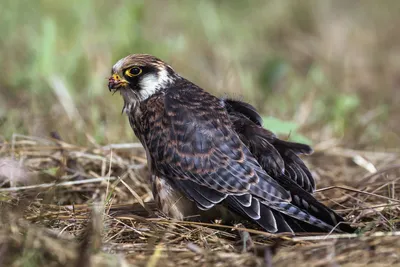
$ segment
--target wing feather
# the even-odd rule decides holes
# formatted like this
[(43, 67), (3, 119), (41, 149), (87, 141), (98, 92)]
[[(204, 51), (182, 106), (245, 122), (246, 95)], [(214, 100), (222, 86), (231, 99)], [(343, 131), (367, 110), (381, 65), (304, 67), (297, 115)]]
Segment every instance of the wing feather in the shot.
[(188, 180), (179, 180), (175, 182), (180, 189), (185, 192), (189, 199), (195, 201), (198, 207), (202, 210), (207, 210), (213, 207), (217, 204), (224, 200), (227, 196), (227, 195), (200, 185), (199, 185)]
[(232, 99), (230, 105), (230, 118), (236, 131), (242, 140), (249, 148), (260, 164), (270, 176), (277, 178), (284, 173), (290, 177), (308, 192), (314, 192), (315, 188), (315, 182), (313, 177), (307, 167), (297, 155), (300, 154), (308, 154), (312, 152), (312, 149), (307, 145), (291, 142), (284, 141), (277, 138), (273, 133), (253, 122), (258, 118), (249, 118), (244, 114), (232, 109)]
[[(285, 232), (294, 233), (294, 231), (282, 214), (275, 210), (272, 210), (274, 217), (276, 221), (277, 229), (278, 227), (278, 232)], [(290, 220), (291, 218), (289, 217), (288, 219)]]
[[(247, 145), (262, 167), (273, 178), (290, 193), (292, 201), (288, 202), (281, 202), (277, 200), (270, 199), (264, 197), (260, 200), (267, 199), (269, 200), (265, 202), (261, 201), (261, 206), (267, 206), (273, 210), (275, 220), (279, 222), (278, 231), (311, 231), (332, 230), (338, 223), (343, 221), (343, 218), (338, 215), (332, 210), (316, 200), (310, 193), (314, 192), (315, 188), (315, 182), (310, 172), (304, 162), (299, 158), (298, 154), (309, 154), (313, 151), (309, 146), (302, 144), (284, 141), (277, 138), (274, 134), (260, 126), (256, 121), (258, 117), (251, 118), (251, 112), (242, 113), (242, 109), (237, 108), (242, 104), (240, 102), (233, 105), (231, 100), (227, 109), (236, 132), (238, 133), (243, 142)], [(340, 231), (351, 232), (355, 230), (345, 224), (340, 224), (337, 230)], [(263, 186), (262, 178), (258, 184), (252, 186), (254, 193)], [(266, 191), (270, 192), (274, 195), (273, 188), (264, 188), (260, 191)]]
[(253, 198), (252, 200), (252, 195), (250, 194), (243, 194), (245, 195), (241, 195), (235, 196), (235, 198), (242, 206), (246, 207), (250, 207), (252, 204)]
[[(260, 126), (261, 119), (255, 109), (250, 105), (241, 103), (235, 106), (231, 102), (231, 111), (242, 107), (237, 121), (232, 120), (236, 116), (229, 116), (224, 102), (188, 82), (184, 82), (175, 88), (170, 88), (160, 97), (157, 104), (147, 106), (146, 114), (149, 118), (144, 127), (144, 142), (149, 152), (152, 170), (174, 182), (189, 199), (195, 202), (200, 209), (207, 210), (224, 200), (231, 209), (256, 222), (268, 231), (273, 232), (280, 230), (293, 231), (291, 221), (302, 221), (321, 229), (328, 230), (333, 228), (335, 220), (322, 221), (319, 216), (322, 210), (331, 216), (330, 210), (318, 202), (305, 191), (315, 187), (314, 183), (307, 180), (313, 178), (297, 155), (308, 151), (304, 145), (281, 142), (273, 143), (278, 139), (271, 133)], [(285, 177), (288, 183), (293, 182), (295, 189), (294, 193), (292, 184), (282, 184), (281, 177)], [(284, 169), (293, 171), (290, 175), (284, 176)]]
[(260, 215), (260, 204), (258, 200), (254, 198), (252, 201), (251, 205), (248, 207), (243, 206), (237, 198), (236, 196), (228, 196), (226, 200), (228, 205), (231, 208), (240, 214), (245, 215), (252, 219), (253, 220), (259, 220), (261, 216)]
[[(161, 121), (165, 124), (158, 133), (149, 132), (146, 139), (146, 143), (149, 148), (156, 170), (164, 176), (174, 179), (189, 180), (197, 184), (224, 194), (242, 195), (248, 193), (254, 194), (264, 199), (286, 201), (290, 199), (288, 192), (284, 189), (264, 171), (247, 147), (243, 143), (232, 127), (224, 106), (219, 99), (214, 97), (198, 88), (191, 90), (191, 94), (169, 91), (163, 98), (164, 112), (154, 112), (152, 121)], [(198, 98), (200, 103), (195, 103)], [(162, 119), (157, 117), (162, 115)]]

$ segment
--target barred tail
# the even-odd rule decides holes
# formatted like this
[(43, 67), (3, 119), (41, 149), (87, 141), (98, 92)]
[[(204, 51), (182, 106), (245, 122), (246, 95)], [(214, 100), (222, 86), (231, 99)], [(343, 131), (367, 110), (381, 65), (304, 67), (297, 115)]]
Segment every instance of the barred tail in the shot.
[(345, 233), (341, 229), (333, 225), (328, 224), (296, 206), (290, 203), (286, 202), (271, 202), (269, 203), (265, 203), (266, 205), (275, 210), (293, 218), (307, 223), (327, 231), (329, 232), (333, 230), (337, 232)]

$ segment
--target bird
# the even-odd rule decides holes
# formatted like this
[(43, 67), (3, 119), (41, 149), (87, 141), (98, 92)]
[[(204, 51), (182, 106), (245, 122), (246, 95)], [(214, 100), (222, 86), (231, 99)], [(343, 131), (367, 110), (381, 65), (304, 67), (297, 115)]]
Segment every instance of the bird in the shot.
[(130, 125), (146, 152), (153, 196), (159, 211), (175, 220), (186, 220), (193, 218), (204, 220), (215, 220), (225, 216), (237, 221), (246, 221), (269, 233), (328, 232), (354, 232), (354, 230), (342, 217), (320, 202), (313, 196), (316, 186), (314, 178), (308, 168), (299, 156), (311, 154), (313, 149), (308, 145), (282, 140), (263, 126), (262, 117), (255, 107), (241, 100), (215, 96), (177, 73), (172, 67), (157, 57), (147, 54), (131, 54), (119, 60), (113, 65), (107, 87), (112, 93), (119, 92), (123, 99), (123, 107), (122, 112), (127, 114)]

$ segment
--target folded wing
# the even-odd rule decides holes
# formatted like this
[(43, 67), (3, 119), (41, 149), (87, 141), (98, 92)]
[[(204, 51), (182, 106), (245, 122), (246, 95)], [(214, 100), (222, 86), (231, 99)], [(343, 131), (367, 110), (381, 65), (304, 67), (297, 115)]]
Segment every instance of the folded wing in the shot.
[[(334, 226), (338, 225), (338, 229), (347, 232), (352, 232), (355, 230), (345, 224), (338, 224), (344, 220), (332, 210), (316, 200), (312, 195), (315, 189), (315, 181), (307, 167), (298, 155), (312, 153), (312, 149), (307, 145), (280, 140), (271, 132), (261, 127), (262, 123), (258, 114), (254, 116), (255, 109), (248, 104), (240, 101), (230, 100), (225, 100), (227, 105), (227, 109), (235, 130), (238, 134), (243, 142), (249, 147), (251, 151), (265, 171), (290, 193), (292, 199), (291, 204), (299, 208), (306, 213), (330, 225)], [(321, 230), (294, 218), (281, 210), (280, 216), (275, 213), (275, 218), (281, 217), (278, 219), (284, 222), (295, 231), (316, 231)]]

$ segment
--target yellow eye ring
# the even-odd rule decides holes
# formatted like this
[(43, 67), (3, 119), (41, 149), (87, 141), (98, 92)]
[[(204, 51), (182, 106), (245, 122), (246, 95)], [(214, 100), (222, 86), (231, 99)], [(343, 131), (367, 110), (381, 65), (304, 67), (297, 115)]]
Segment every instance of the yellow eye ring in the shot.
[(134, 67), (130, 68), (125, 71), (125, 75), (129, 77), (132, 77), (140, 75), (142, 73), (142, 69), (138, 67)]

